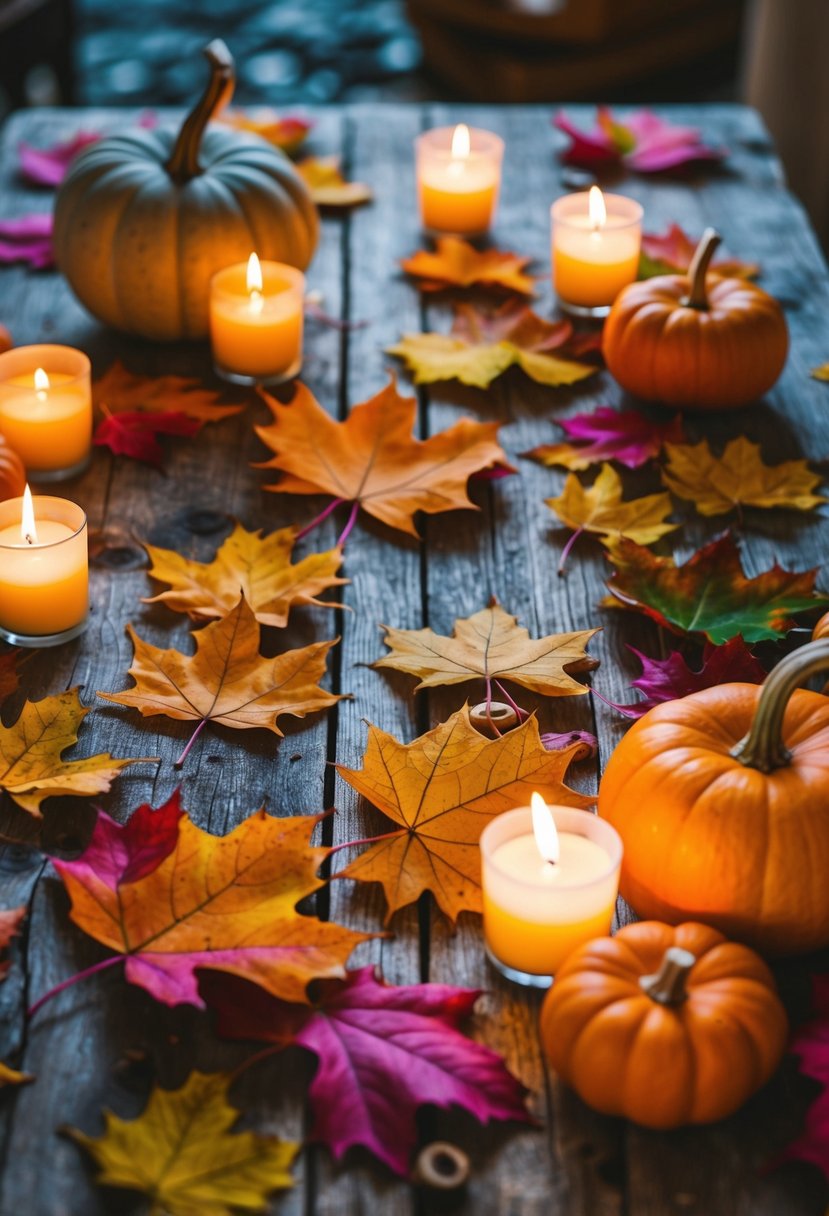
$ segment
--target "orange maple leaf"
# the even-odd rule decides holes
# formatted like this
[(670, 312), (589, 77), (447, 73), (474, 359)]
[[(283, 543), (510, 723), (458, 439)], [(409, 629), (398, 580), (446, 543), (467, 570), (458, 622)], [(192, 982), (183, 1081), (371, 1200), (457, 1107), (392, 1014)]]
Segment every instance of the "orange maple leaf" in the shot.
[(96, 406), (109, 416), (126, 412), (177, 413), (197, 421), (201, 424), (218, 421), (241, 412), (244, 406), (239, 404), (221, 405), (217, 404), (220, 393), (206, 387), (196, 378), (169, 375), (154, 377), (129, 372), (117, 359), (93, 384), (93, 399)]
[(373, 198), (373, 192), (367, 184), (359, 182), (347, 182), (343, 176), (340, 167), (340, 158), (336, 156), (308, 157), (297, 163), (296, 168), (308, 187), (314, 203), (320, 208), (349, 208), (370, 202)]
[(512, 807), (527, 804), (535, 789), (550, 803), (584, 807), (595, 801), (563, 785), (565, 771), (580, 745), (576, 743), (562, 750), (548, 751), (541, 742), (536, 718), (531, 717), (520, 726), (493, 741), (482, 736), (471, 724), (467, 706), (408, 745), (372, 725), (361, 771), (338, 766), (339, 775), (402, 828), (374, 844), (336, 876), (382, 883), (388, 906), (387, 923), (395, 911), (415, 901), (423, 891), (431, 890), (441, 910), (454, 922), (462, 910), (481, 912), (479, 835), (491, 818)]
[(412, 515), (419, 510), (432, 514), (459, 508), (477, 509), (467, 496), (466, 485), (470, 474), (498, 465), (510, 468), (497, 439), (498, 423), (478, 423), (465, 418), (423, 442), (412, 437), (416, 412), (416, 399), (399, 396), (394, 380), (371, 399), (353, 407), (345, 422), (335, 421), (319, 404), (308, 389), (299, 382), (293, 400), (286, 405), (263, 393), (274, 419), (273, 424), (254, 428), (275, 456), (257, 467), (279, 469), (285, 475), (269, 490), (299, 494), (331, 494), (340, 502), (350, 502), (392, 527), (417, 537)]
[(329, 707), (342, 697), (319, 688), (318, 681), (325, 673), (327, 654), (338, 639), (313, 644), (266, 659), (259, 652), (260, 628), (250, 607), (242, 596), (230, 613), (194, 634), (196, 651), (191, 658), (174, 649), (162, 650), (140, 639), (129, 624), (126, 629), (135, 649), (134, 660), (129, 672), (136, 687), (117, 694), (97, 693), (110, 702), (138, 709), (143, 717), (159, 715), (197, 723), (197, 729), (177, 763), (182, 763), (198, 733), (208, 721), (236, 729), (263, 728), (282, 736), (277, 720), (283, 713), (298, 717)]
[(296, 152), (307, 137), (313, 125), (311, 121), (297, 116), (289, 115), (281, 116), (277, 111), (267, 108), (257, 108), (251, 111), (236, 107), (223, 110), (214, 121), (241, 131), (247, 131), (259, 135), (288, 155), (292, 155)]
[(499, 288), (527, 296), (534, 295), (534, 279), (524, 272), (531, 258), (496, 249), (479, 250), (459, 237), (449, 236), (436, 239), (437, 252), (421, 250), (401, 262), (402, 270), (421, 281), (417, 284), (421, 290), (433, 291), (451, 287)]

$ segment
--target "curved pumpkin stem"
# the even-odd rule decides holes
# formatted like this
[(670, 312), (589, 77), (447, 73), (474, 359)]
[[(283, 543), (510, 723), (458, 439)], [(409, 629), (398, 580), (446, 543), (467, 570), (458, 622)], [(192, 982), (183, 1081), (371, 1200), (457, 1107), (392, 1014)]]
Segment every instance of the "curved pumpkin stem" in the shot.
[(211, 74), (204, 92), (182, 125), (166, 167), (171, 178), (178, 184), (183, 184), (202, 173), (198, 157), (203, 133), (209, 121), (232, 98), (235, 82), (234, 60), (222, 39), (215, 39), (205, 48), (204, 53), (210, 64)]
[(663, 1005), (673, 1005), (681, 1003), (686, 997), (686, 984), (687, 976), (697, 960), (694, 954), (684, 949), (673, 946), (666, 950), (658, 971), (653, 974), (640, 977), (639, 984), (651, 999)]
[(790, 697), (802, 681), (819, 672), (829, 670), (829, 639), (824, 638), (807, 644), (781, 660), (765, 680), (750, 731), (729, 753), (743, 765), (768, 773), (790, 764), (791, 756), (783, 741), (782, 728), (785, 711)]
[(689, 295), (681, 302), (686, 306), (705, 311), (709, 308), (706, 290), (706, 276), (711, 260), (716, 249), (721, 242), (721, 238), (714, 228), (706, 228), (695, 250), (688, 272), (688, 279), (690, 286)]

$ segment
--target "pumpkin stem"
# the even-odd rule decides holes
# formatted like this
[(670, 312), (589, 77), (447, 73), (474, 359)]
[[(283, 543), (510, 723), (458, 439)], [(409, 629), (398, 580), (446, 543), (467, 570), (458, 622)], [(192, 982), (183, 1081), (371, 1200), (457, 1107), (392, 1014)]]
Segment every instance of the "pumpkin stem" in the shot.
[(653, 974), (640, 977), (639, 984), (651, 999), (663, 1005), (673, 1005), (681, 1003), (686, 997), (686, 980), (689, 972), (696, 962), (696, 958), (690, 951), (674, 946), (666, 950), (658, 971)]
[(705, 311), (709, 308), (706, 290), (706, 275), (713, 255), (717, 247), (721, 242), (721, 236), (712, 228), (706, 228), (695, 250), (688, 272), (688, 279), (690, 286), (689, 294), (681, 302), (686, 306)]
[(790, 764), (791, 754), (783, 742), (782, 728), (785, 711), (790, 697), (801, 682), (816, 673), (829, 670), (829, 638), (809, 643), (782, 659), (765, 680), (751, 727), (748, 733), (729, 753), (743, 765), (768, 773)]
[(184, 121), (166, 166), (167, 171), (175, 183), (183, 184), (202, 173), (198, 158), (201, 141), (208, 122), (230, 99), (233, 93), (235, 81), (234, 61), (226, 45), (221, 39), (215, 39), (205, 48), (204, 53), (210, 64), (211, 74), (204, 92)]

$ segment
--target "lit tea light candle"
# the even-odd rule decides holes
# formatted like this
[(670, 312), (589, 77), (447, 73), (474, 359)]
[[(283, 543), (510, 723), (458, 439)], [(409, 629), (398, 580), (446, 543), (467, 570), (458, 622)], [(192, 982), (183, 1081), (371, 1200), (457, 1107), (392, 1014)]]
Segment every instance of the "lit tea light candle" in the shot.
[(214, 361), (218, 375), (237, 383), (279, 383), (297, 376), (301, 368), (302, 354), (305, 276), (293, 266), (270, 261), (261, 262), (253, 252), (248, 261), (230, 266), (213, 276), (210, 292), (210, 331)]
[(537, 793), (532, 795), (532, 805), (507, 812), (490, 821), (481, 836), (484, 933), (488, 955), (506, 977), (531, 986), (547, 987), (559, 966), (577, 945), (609, 932), (617, 895), (622, 853), (621, 838), (609, 824), (588, 812), (560, 806), (549, 807)]
[(17, 645), (35, 647), (56, 645), (80, 634), (85, 627), (88, 609), (88, 561), (86, 516), (81, 508), (68, 500), (49, 496), (32, 497), (28, 485), (22, 497), (0, 502), (0, 637)]
[(38, 345), (15, 348), (0, 355), (0, 433), (19, 454), (31, 478), (38, 481), (52, 481), (74, 476), (81, 472), (89, 461), (92, 436), (91, 362), (83, 352), (59, 345)]
[(604, 316), (623, 287), (635, 280), (638, 272), (641, 237), (642, 207), (633, 200), (614, 194), (603, 195), (597, 186), (591, 186), (588, 196), (583, 192), (561, 197), (551, 207), (551, 227), (553, 286), (563, 308), (577, 315)]
[(426, 231), (470, 236), (483, 233), (489, 228), (494, 218), (500, 185), (504, 142), (493, 133), (460, 124), (453, 128), (438, 128), (421, 134), (415, 141), (417, 182), (421, 221)]

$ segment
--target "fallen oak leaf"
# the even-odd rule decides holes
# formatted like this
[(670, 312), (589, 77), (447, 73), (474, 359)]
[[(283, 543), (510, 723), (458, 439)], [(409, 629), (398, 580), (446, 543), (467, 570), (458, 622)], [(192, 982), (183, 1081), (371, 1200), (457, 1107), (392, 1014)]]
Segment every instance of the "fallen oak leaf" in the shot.
[(777, 640), (795, 625), (791, 616), (804, 611), (829, 608), (829, 597), (814, 591), (818, 569), (794, 573), (776, 565), (749, 579), (743, 573), (738, 546), (728, 532), (696, 551), (683, 565), (677, 566), (672, 557), (656, 557), (650, 550), (624, 538), (614, 545), (612, 557), (615, 569), (607, 585), (611, 598), (607, 606), (617, 605), (643, 613), (675, 633), (700, 633), (717, 646), (739, 635), (749, 644), (765, 640)]
[(89, 797), (109, 790), (115, 777), (128, 765), (157, 760), (153, 757), (114, 759), (108, 752), (77, 760), (62, 760), (62, 752), (78, 742), (78, 729), (89, 710), (81, 705), (78, 687), (35, 702), (26, 701), (17, 722), (7, 728), (0, 723), (0, 789), (4, 789), (14, 801), (35, 818), (41, 818), (41, 804), (46, 797), (64, 795)]
[(644, 693), (644, 699), (628, 704), (618, 704), (601, 697), (604, 702), (629, 718), (637, 719), (656, 705), (683, 697), (706, 688), (732, 682), (762, 684), (768, 673), (749, 649), (742, 637), (738, 635), (721, 645), (705, 644), (700, 671), (691, 669), (680, 650), (671, 650), (665, 659), (651, 658), (627, 643), (626, 647), (641, 664), (641, 675), (630, 681), (630, 686)]
[(101, 138), (100, 132), (80, 131), (66, 140), (59, 141), (48, 147), (39, 148), (23, 141), (18, 144), (19, 170), (22, 177), (29, 183), (53, 188), (60, 185), (71, 163), (80, 152)]
[[(107, 447), (115, 455), (120, 455), (142, 461), (158, 468), (162, 465), (164, 453), (158, 441), (158, 435), (191, 437), (201, 429), (201, 422), (178, 411), (155, 412), (137, 411), (126, 411), (115, 415), (109, 414), (103, 418), (96, 428), (93, 439), (94, 445)], [(104, 404), (103, 408), (106, 414), (108, 409)]]
[(296, 168), (308, 187), (313, 201), (318, 207), (338, 209), (358, 206), (373, 201), (373, 191), (367, 184), (358, 182), (347, 182), (342, 176), (339, 156), (309, 157), (297, 163)]
[(222, 543), (212, 561), (208, 563), (193, 561), (174, 551), (143, 544), (151, 560), (150, 577), (169, 584), (170, 589), (142, 600), (146, 603), (163, 603), (174, 611), (187, 613), (195, 620), (215, 619), (227, 613), (238, 603), (240, 590), (260, 624), (279, 628), (286, 625), (293, 605), (339, 606), (317, 599), (318, 594), (330, 588), (346, 584), (350, 581), (336, 576), (342, 561), (342, 550), (336, 547), (325, 552), (308, 554), (295, 564), (291, 564), (291, 553), (299, 531), (293, 527), (283, 528), (267, 536), (260, 530), (250, 532), (237, 522), (232, 533)]
[(677, 414), (669, 422), (652, 422), (636, 409), (618, 411), (606, 406), (599, 406), (592, 412), (554, 421), (576, 442), (541, 445), (522, 454), (548, 467), (562, 466), (574, 471), (581, 471), (597, 463), (614, 460), (630, 468), (637, 468), (659, 454), (666, 442), (682, 443), (685, 439), (681, 415)]
[[(212, 969), (247, 978), (286, 1001), (307, 1003), (307, 985), (312, 979), (345, 977), (344, 963), (355, 946), (373, 936), (296, 912), (296, 905), (325, 885), (316, 872), (332, 851), (308, 843), (320, 816), (273, 817), (261, 810), (252, 814), (226, 836), (216, 837), (197, 827), (185, 813), (173, 817), (169, 802), (153, 843), (142, 851), (126, 840), (113, 864), (107, 859), (106, 846), (129, 831), (104, 816), (88, 849), (76, 860), (54, 862), (71, 900), (71, 921), (114, 954), (41, 996), (30, 1012), (31, 1016), (55, 993), (95, 971), (124, 962), (126, 981), (143, 988), (156, 1000), (171, 1006), (183, 1003), (203, 1007), (197, 984), (197, 971)], [(152, 822), (153, 811), (141, 807), (141, 827)]]
[(177, 413), (197, 421), (200, 425), (218, 421), (241, 412), (244, 406), (237, 404), (218, 404), (219, 392), (205, 387), (198, 378), (169, 375), (154, 377), (131, 372), (117, 359), (103, 375), (93, 382), (93, 401), (100, 410), (105, 405), (109, 416), (141, 411), (151, 413)]
[(472, 287), (501, 289), (527, 296), (534, 295), (535, 281), (524, 271), (533, 259), (493, 248), (480, 251), (459, 236), (437, 237), (435, 252), (420, 250), (400, 262), (403, 271), (418, 280), (418, 287), (423, 291), (443, 290), (448, 287), (468, 288)]
[(743, 506), (766, 508), (784, 507), (801, 510), (810, 510), (828, 499), (813, 492), (822, 477), (811, 470), (805, 460), (789, 460), (770, 467), (763, 462), (759, 446), (740, 436), (728, 443), (720, 457), (714, 456), (706, 439), (694, 445), (665, 444), (666, 463), (661, 471), (662, 481), (677, 497), (693, 502), (698, 512), (705, 516), (715, 516)]
[(303, 384), (297, 383), (293, 400), (286, 405), (263, 393), (274, 423), (254, 429), (275, 456), (256, 467), (279, 470), (283, 475), (279, 483), (265, 488), (278, 492), (334, 495), (335, 504), (352, 502), (352, 518), (339, 543), (343, 544), (360, 507), (389, 526), (417, 537), (412, 516), (419, 510), (432, 514), (460, 508), (477, 509), (468, 497), (466, 486), (470, 475), (494, 465), (507, 464), (505, 453), (497, 442), (498, 423), (478, 423), (465, 418), (424, 441), (413, 438), (417, 401), (399, 396), (394, 380), (371, 399), (352, 407), (344, 422), (334, 421)]
[(594, 629), (531, 639), (528, 632), (492, 598), (488, 607), (467, 618), (456, 620), (451, 637), (442, 636), (430, 629), (404, 630), (382, 625), (391, 653), (374, 662), (372, 667), (398, 670), (421, 678), (415, 690), (484, 678), (489, 689), (493, 680), (507, 679), (544, 696), (584, 695), (589, 689), (572, 678), (572, 673), (593, 670), (599, 663), (585, 652), (585, 646), (598, 630)]
[(291, 1167), (300, 1145), (247, 1130), (231, 1132), (241, 1113), (228, 1102), (228, 1093), (234, 1074), (204, 1074), (194, 1070), (178, 1090), (153, 1088), (141, 1115), (128, 1121), (104, 1109), (105, 1130), (100, 1137), (91, 1137), (74, 1128), (60, 1129), (91, 1156), (99, 1170), (97, 1184), (140, 1192), (152, 1200), (152, 1214), (170, 1216), (233, 1216), (234, 1211), (265, 1212), (270, 1192), (292, 1186)]
[(244, 982), (208, 974), (202, 978), (201, 993), (217, 1015), (217, 1030), (222, 1037), (269, 1042), (279, 1047), (293, 1043), (314, 1054), (318, 1064), (308, 1092), (314, 1121), (309, 1138), (326, 1145), (338, 1161), (351, 1146), (364, 1146), (401, 1177), (407, 1175), (417, 1140), (416, 1112), (423, 1104), (443, 1109), (461, 1107), (483, 1124), (493, 1120), (529, 1121), (523, 1086), (509, 1074), (500, 1056), (461, 1033), (460, 1024), (471, 1015), (481, 991), (440, 984), (393, 986), (377, 980), (371, 966), (349, 972), (345, 982), (326, 982), (312, 1008), (289, 1005)]
[(664, 522), (673, 509), (669, 494), (662, 492), (623, 501), (621, 480), (611, 465), (604, 463), (592, 487), (584, 487), (574, 473), (568, 473), (562, 494), (544, 501), (566, 525), (573, 530), (573, 534), (563, 549), (558, 568), (559, 574), (563, 573), (567, 557), (578, 537), (585, 532), (608, 538), (624, 537), (643, 545), (652, 543), (681, 525)]
[(335, 876), (381, 883), (387, 900), (387, 923), (397, 910), (417, 900), (422, 892), (431, 890), (439, 908), (453, 923), (461, 911), (481, 912), (479, 836), (489, 820), (510, 807), (528, 804), (531, 792), (536, 789), (549, 803), (583, 807), (595, 801), (563, 785), (564, 775), (578, 744), (561, 751), (547, 751), (540, 740), (537, 722), (533, 716), (501, 737), (490, 740), (473, 728), (467, 707), (407, 745), (371, 724), (362, 770), (336, 766), (342, 778), (401, 828), (369, 848)]
[(51, 213), (33, 213), (14, 219), (0, 219), (0, 264), (9, 264), (26, 261), (33, 269), (39, 270), (51, 268), (54, 264), (54, 257), (52, 241), (53, 222)]
[(138, 709), (143, 718), (158, 715), (197, 723), (196, 730), (176, 763), (182, 764), (196, 738), (208, 721), (235, 729), (263, 728), (281, 737), (278, 718), (286, 713), (298, 718), (329, 707), (344, 697), (323, 690), (317, 682), (325, 673), (328, 653), (339, 639), (315, 643), (265, 659), (259, 652), (260, 626), (243, 595), (229, 613), (194, 634), (196, 650), (192, 657), (173, 649), (163, 650), (140, 639), (130, 624), (125, 628), (134, 648), (134, 660), (129, 672), (135, 687), (119, 693), (98, 692), (98, 696), (112, 703)]
[(294, 155), (305, 140), (313, 127), (313, 121), (296, 115), (281, 115), (276, 111), (267, 107), (260, 107), (250, 111), (239, 107), (224, 109), (214, 121), (238, 130), (250, 132), (260, 136), (290, 156)]
[[(663, 235), (643, 233), (638, 278), (642, 279), (669, 274), (684, 274), (689, 270), (699, 239), (693, 241), (678, 224), (672, 223)], [(710, 265), (710, 271), (723, 277), (753, 279), (760, 275), (759, 265), (732, 258), (715, 258)]]
[(570, 137), (572, 143), (560, 157), (564, 163), (592, 168), (605, 164), (621, 163), (626, 167), (644, 173), (662, 172), (700, 161), (721, 161), (727, 154), (726, 149), (709, 147), (702, 143), (698, 128), (675, 124), (644, 108), (630, 114), (623, 122), (615, 117), (609, 107), (599, 106), (597, 110), (597, 126), (590, 132), (580, 131), (561, 110), (553, 120), (553, 125)]
[(455, 305), (451, 334), (424, 333), (404, 335), (400, 342), (386, 349), (388, 353), (403, 360), (417, 385), (455, 379), (470, 386), (484, 388), (511, 366), (516, 365), (535, 382), (555, 387), (572, 384), (595, 374), (597, 368), (568, 357), (566, 347), (573, 334), (570, 321), (548, 322), (536, 314), (523, 301), (509, 300), (494, 314), (483, 313), (466, 302)]

